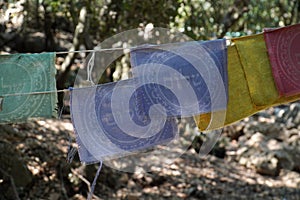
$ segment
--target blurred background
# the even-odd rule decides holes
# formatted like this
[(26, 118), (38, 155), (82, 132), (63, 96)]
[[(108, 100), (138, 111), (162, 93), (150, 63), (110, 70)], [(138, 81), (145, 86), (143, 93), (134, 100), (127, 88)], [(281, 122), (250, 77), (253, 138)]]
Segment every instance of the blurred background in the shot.
[[(237, 37), (258, 33), (267, 27), (280, 27), (300, 23), (300, 2), (296, 0), (229, 0), (225, 1), (209, 0), (62, 0), (0, 0), (0, 54), (13, 53), (36, 53), (48, 51), (68, 51), (92, 49), (106, 39), (116, 34), (130, 29), (150, 27), (161, 27), (181, 32), (195, 40), (206, 40)], [(249, 199), (300, 199), (300, 105), (298, 101), (290, 104), (272, 108), (245, 119), (237, 123), (224, 128), (222, 136), (213, 150), (205, 159), (199, 159), (197, 152), (206, 135), (197, 136), (188, 152), (171, 165), (165, 165), (146, 174), (119, 172), (103, 166), (95, 191), (94, 199)], [(83, 166), (76, 155), (71, 165), (65, 161), (69, 145), (69, 137), (74, 138), (73, 130), (69, 115), (68, 107), (66, 105), (61, 119), (32, 120), (27, 123), (0, 125), (0, 199), (85, 199), (96, 171), (97, 165)], [(77, 70), (83, 65), (87, 54), (78, 54), (71, 53), (57, 55), (56, 64), (57, 72), (57, 89), (63, 89), (73, 85)], [(128, 57), (124, 56), (116, 61), (107, 70), (101, 82), (117, 81), (128, 75)], [(183, 123), (182, 127), (189, 131), (189, 127)], [(60, 107), (63, 103), (63, 96), (60, 96)], [(71, 141), (71, 146), (76, 146), (75, 141)]]

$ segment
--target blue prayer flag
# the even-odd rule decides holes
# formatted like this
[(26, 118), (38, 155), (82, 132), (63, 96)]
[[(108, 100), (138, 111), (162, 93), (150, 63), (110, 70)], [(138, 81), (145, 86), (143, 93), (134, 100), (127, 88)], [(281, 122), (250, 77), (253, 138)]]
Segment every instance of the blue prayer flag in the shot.
[[(145, 94), (150, 97), (150, 102), (156, 101), (159, 97), (159, 103), (166, 107), (170, 116), (191, 116), (218, 110), (225, 110), (227, 105), (228, 91), (227, 56), (226, 41), (223, 39), (204, 42), (196, 42), (196, 41), (181, 43), (176, 43), (158, 46), (145, 46), (136, 48), (131, 50), (131, 61), (133, 76), (142, 78), (144, 83), (148, 83), (141, 95)], [(151, 103), (144, 101), (143, 107), (149, 107)]]
[(142, 104), (145, 99), (139, 99), (137, 94), (143, 92), (143, 86), (137, 88), (138, 80), (134, 79), (127, 80), (85, 88), (76, 88), (71, 91), (71, 106), (72, 120), (74, 127), (79, 148), (79, 153), (81, 161), (86, 163), (90, 163), (109, 159), (127, 155), (140, 150), (146, 150), (160, 144), (164, 144), (174, 139), (177, 133), (177, 124), (175, 118), (170, 118), (162, 111), (160, 107), (153, 107), (152, 111), (141, 110), (138, 104)]
[(198, 114), (226, 109), (227, 103), (227, 60), (225, 40), (217, 40), (209, 42), (193, 42), (177, 43), (158, 46), (143, 46), (131, 50), (131, 59), (133, 78), (112, 83), (83, 88), (76, 88), (71, 93), (71, 113), (79, 150), (81, 162), (90, 163), (120, 157), (134, 153), (140, 150), (147, 150), (159, 145), (168, 145), (178, 134), (177, 117), (191, 117)]

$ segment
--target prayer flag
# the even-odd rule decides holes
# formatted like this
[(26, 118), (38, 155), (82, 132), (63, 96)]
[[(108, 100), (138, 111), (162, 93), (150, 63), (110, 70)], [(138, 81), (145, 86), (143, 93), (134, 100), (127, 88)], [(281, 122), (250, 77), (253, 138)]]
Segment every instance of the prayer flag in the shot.
[(254, 105), (257, 106), (264, 106), (269, 105), (275, 102), (279, 96), (274, 81), (271, 68), (270, 62), (268, 56), (265, 42), (263, 34), (257, 34), (257, 35), (235, 38), (232, 40), (236, 45), (240, 59), (245, 75), (249, 89), (250, 95)]
[[(205, 42), (198, 42), (194, 41), (190, 42), (176, 43), (158, 46), (149, 46), (139, 47), (130, 51), (133, 76), (144, 79), (149, 84), (148, 91), (157, 95), (160, 99), (159, 103), (166, 106), (170, 112), (170, 116), (192, 116), (197, 114), (226, 109), (227, 103), (228, 80), (227, 75), (227, 52), (225, 40), (216, 40)], [(147, 101), (144, 105), (147, 107)]]
[(300, 93), (300, 31), (300, 24), (294, 25), (276, 29), (265, 29), (264, 36), (265, 38), (269, 56), (276, 85), (278, 91), (281, 96), (290, 96), (295, 95)]
[(31, 94), (11, 96), (5, 96), (9, 95), (36, 92), (43, 92), (56, 90), (56, 84), (55, 77), (56, 71), (54, 61), (55, 57), (55, 53), (42, 53), (40, 54), (24, 54), (2, 55), (0, 57), (0, 98), (2, 95), (2, 110), (0, 110), (0, 123), (4, 123), (21, 122), (34, 117), (51, 117), (56, 116), (57, 93), (34, 94)]
[[(254, 36), (249, 36), (233, 39), (234, 44), (228, 47), (228, 77), (229, 83), (228, 92), (229, 96), (225, 122), (223, 126), (233, 123), (267, 108), (289, 102), (296, 100), (300, 98), (300, 94), (288, 97), (280, 97), (275, 86), (274, 79), (266, 51), (265, 44), (262, 37), (262, 33)], [(211, 113), (206, 113), (195, 117), (199, 130), (206, 130), (210, 121)]]
[(151, 110), (142, 110), (143, 106), (137, 105), (149, 100), (144, 93), (143, 100), (136, 95), (145, 92), (144, 86), (140, 84), (138, 79), (130, 79), (117, 82), (83, 88), (76, 88), (71, 91), (71, 115), (76, 135), (76, 139), (79, 146), (79, 150), (80, 160), (85, 163), (92, 163), (101, 160), (107, 160), (123, 156), (134, 153), (140, 150), (146, 150), (157, 145), (163, 145), (174, 139), (178, 131), (175, 119), (167, 117), (162, 107), (158, 107), (153, 105)]
[[(228, 98), (228, 104), (226, 113), (226, 117), (225, 121), (223, 125), (224, 126), (239, 120), (252, 114), (256, 111), (253, 106), (248, 86), (244, 71), (238, 54), (237, 47), (234, 45), (228, 47)], [(196, 122), (200, 130), (206, 130), (210, 121), (211, 113), (207, 113), (205, 114), (199, 115), (195, 117)], [(215, 128), (221, 128), (221, 126)]]

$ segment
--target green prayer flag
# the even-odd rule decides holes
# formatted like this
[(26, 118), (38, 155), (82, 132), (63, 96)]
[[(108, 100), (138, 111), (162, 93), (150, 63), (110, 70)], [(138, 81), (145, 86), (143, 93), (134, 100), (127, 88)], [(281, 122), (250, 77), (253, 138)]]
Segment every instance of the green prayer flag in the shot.
[[(0, 123), (4, 123), (21, 122), (34, 117), (56, 117), (56, 112), (57, 95), (55, 92), (42, 94), (24, 94), (26, 93), (52, 91), (56, 91), (56, 87), (55, 74), (56, 74), (55, 63), (55, 53), (43, 53), (39, 54), (24, 54), (0, 55), (0, 96), (1, 100), (0, 119)], [(13, 94), (19, 94), (14, 96)]]

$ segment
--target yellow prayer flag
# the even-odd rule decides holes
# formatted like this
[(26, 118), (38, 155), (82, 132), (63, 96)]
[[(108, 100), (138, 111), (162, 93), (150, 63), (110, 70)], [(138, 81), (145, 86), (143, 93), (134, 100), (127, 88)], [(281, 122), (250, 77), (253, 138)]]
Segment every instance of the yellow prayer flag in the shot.
[[(228, 105), (226, 115), (225, 124), (223, 125), (227, 125), (248, 116), (254, 113), (257, 110), (253, 106), (248, 87), (243, 68), (241, 63), (239, 57), (236, 46), (228, 46)], [(195, 117), (196, 122), (200, 130), (205, 130), (209, 123), (211, 114), (207, 113), (208, 114), (203, 114)]]
[[(263, 34), (259, 34), (257, 35), (249, 36), (233, 39), (233, 45), (228, 47), (228, 103), (224, 125), (225, 126), (240, 120), (264, 109), (274, 106), (294, 101), (300, 98), (300, 94), (290, 97), (280, 97), (276, 88), (269, 59)], [(206, 130), (211, 119), (211, 113), (207, 113), (194, 117), (199, 129), (202, 130)]]
[(276, 88), (273, 77), (270, 62), (268, 56), (263, 34), (259, 34), (257, 35), (249, 36), (233, 39), (233, 41), (236, 45), (238, 52), (249, 88), (251, 98), (253, 103), (257, 106), (266, 106), (271, 104), (275, 102), (279, 95)]

